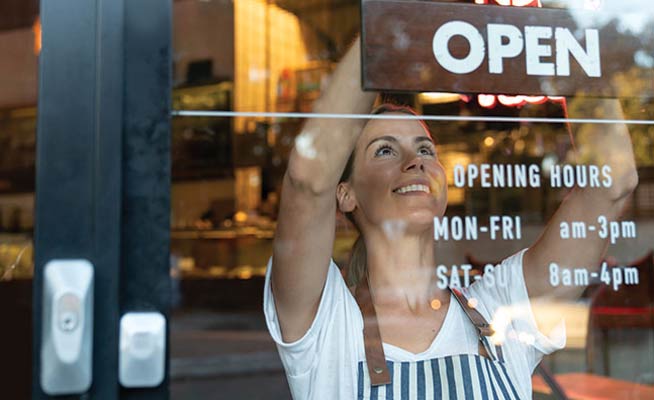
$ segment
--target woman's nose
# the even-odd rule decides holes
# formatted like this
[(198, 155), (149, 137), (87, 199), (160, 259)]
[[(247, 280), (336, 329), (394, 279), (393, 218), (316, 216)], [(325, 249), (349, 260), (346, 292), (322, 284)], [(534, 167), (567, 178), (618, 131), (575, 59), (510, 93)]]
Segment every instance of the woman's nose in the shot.
[(425, 172), (424, 160), (421, 157), (413, 155), (411, 157), (408, 161), (406, 161), (403, 167), (403, 172), (408, 172), (414, 170), (418, 171)]

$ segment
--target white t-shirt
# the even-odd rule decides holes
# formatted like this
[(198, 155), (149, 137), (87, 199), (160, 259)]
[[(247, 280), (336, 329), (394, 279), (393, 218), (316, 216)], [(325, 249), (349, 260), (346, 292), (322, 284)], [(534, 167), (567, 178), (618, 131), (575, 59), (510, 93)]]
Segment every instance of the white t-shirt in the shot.
[[(269, 331), (277, 345), (281, 360), (284, 366), (293, 398), (297, 400), (316, 399), (355, 399), (357, 395), (357, 366), (360, 361), (366, 361), (363, 338), (363, 319), (359, 308), (335, 263), (331, 262), (317, 313), (311, 327), (301, 339), (291, 343), (283, 341), (274, 303), (270, 280), (272, 258), (268, 265), (264, 293), (264, 310)], [(565, 346), (565, 332), (558, 332), (557, 339), (549, 338), (538, 331), (530, 306), (522, 270), (524, 250), (506, 259), (492, 271), (487, 271), (482, 278), (463, 290), (468, 299), (474, 298), (478, 300), (477, 310), (499, 331), (506, 326), (502, 348), (508, 372), (521, 398), (527, 399), (532, 397), (531, 375), (542, 357)], [(426, 360), (460, 354), (478, 354), (478, 336), (474, 327), (456, 300), (452, 298), (441, 329), (429, 348), (421, 353), (415, 354), (389, 344), (383, 344), (386, 359), (397, 362)]]

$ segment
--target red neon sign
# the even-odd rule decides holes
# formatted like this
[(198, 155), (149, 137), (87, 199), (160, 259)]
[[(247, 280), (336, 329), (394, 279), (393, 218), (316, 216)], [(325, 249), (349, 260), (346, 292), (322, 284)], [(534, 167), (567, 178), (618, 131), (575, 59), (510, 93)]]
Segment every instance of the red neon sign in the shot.
[(565, 97), (559, 96), (530, 96), (520, 95), (516, 96), (500, 95), (495, 95), (479, 94), (477, 97), (478, 104), (483, 107), (487, 108), (491, 108), (495, 107), (497, 103), (511, 107), (521, 107), (527, 104), (541, 104), (547, 101), (557, 102), (561, 102), (565, 101)]
[(539, 0), (475, 0), (475, 4), (489, 4), (505, 6), (531, 7), (543, 7)]

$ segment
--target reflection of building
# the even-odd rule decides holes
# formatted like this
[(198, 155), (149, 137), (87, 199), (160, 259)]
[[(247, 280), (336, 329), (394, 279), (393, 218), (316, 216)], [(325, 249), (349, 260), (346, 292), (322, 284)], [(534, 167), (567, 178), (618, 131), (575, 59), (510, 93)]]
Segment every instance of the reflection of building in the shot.
[[(309, 110), (325, 77), (324, 56), (314, 49), (321, 48), (320, 37), (313, 27), (303, 22), (294, 14), (267, 1), (245, 0), (233, 3), (215, 2), (177, 2), (176, 7), (175, 54), (178, 89), (174, 93), (176, 109), (258, 112)], [(269, 117), (238, 117), (234, 118), (183, 118), (174, 120), (174, 169), (175, 187), (173, 197), (174, 224), (181, 226), (196, 219), (211, 208), (215, 213), (227, 216), (238, 211), (251, 212), (267, 204), (262, 204), (281, 178), (281, 166), (292, 142), (288, 134), (297, 130), (296, 124), (291, 129), (286, 121), (274, 125)], [(204, 210), (189, 209), (187, 205), (197, 197), (197, 192), (187, 192), (183, 180), (198, 179), (216, 181), (207, 185), (234, 186), (230, 192), (234, 199), (231, 205), (218, 198), (205, 202)], [(216, 192), (207, 192), (206, 196), (218, 196)], [(220, 38), (217, 42), (209, 39), (213, 37)], [(213, 222), (220, 222), (218, 217)]]
[[(302, 120), (264, 116), (172, 118), (172, 156), (173, 161), (171, 271), (182, 296), (178, 304), (187, 310), (208, 307), (221, 312), (260, 308), (262, 277), (271, 249), (279, 184), (295, 137), (301, 128)], [(222, 111), (309, 111), (328, 79), (330, 71), (353, 36), (359, 22), (358, 1), (316, 0), (269, 1), (259, 0), (211, 1), (175, 0), (175, 88), (172, 94), (174, 109)], [(32, 246), (35, 136), (36, 60), (32, 44), (35, 40), (31, 16), (25, 26), (5, 31), (0, 11), (0, 45), (4, 56), (0, 63), (0, 229), (0, 292), (5, 310), (11, 310), (1, 343), (12, 343), (13, 350), (26, 355), (30, 328), (33, 254)], [(570, 147), (567, 135), (560, 125), (463, 122), (430, 124), (439, 144), (439, 156), (450, 174), (455, 164), (506, 163), (545, 163), (563, 160)], [(521, 214), (525, 223), (524, 242), (437, 243), (441, 263), (461, 263), (468, 248), (485, 261), (504, 255), (534, 240), (564, 191), (467, 188), (450, 187), (448, 212), (453, 215)], [(633, 137), (642, 170), (641, 185), (636, 193), (631, 214), (638, 218), (639, 238), (611, 248), (610, 255), (629, 261), (644, 248), (651, 248), (652, 223), (644, 218), (654, 215), (653, 131), (646, 125)], [(562, 116), (560, 107), (552, 103), (514, 107), (486, 107), (477, 99), (460, 94), (394, 95), (425, 113), (464, 116), (502, 115), (519, 116)], [(340, 223), (334, 249), (334, 256), (339, 265), (345, 261), (355, 235)], [(651, 99), (627, 99), (629, 118), (653, 119)], [(635, 345), (631, 339), (621, 344), (632, 354), (645, 346)], [(27, 357), (11, 361), (11, 368), (18, 372)], [(624, 83), (636, 86), (639, 80), (626, 77)]]
[[(359, 24), (359, 2), (285, 1), (242, 0), (235, 2), (175, 1), (173, 109), (239, 112), (308, 112), (328, 80), (331, 69), (354, 36)], [(279, 189), (287, 160), (303, 120), (259, 116), (172, 118), (173, 142), (172, 228), (176, 232), (203, 229), (226, 230), (232, 233), (215, 233), (216, 237), (234, 234), (234, 230), (253, 226), (263, 231), (257, 237), (269, 237), (273, 228)], [(14, 58), (0, 64), (0, 73), (18, 78), (8, 81), (0, 97), (0, 148), (6, 150), (0, 160), (0, 226), (3, 231), (31, 231), (34, 183), (36, 58), (33, 47), (18, 44), (36, 42), (35, 31), (29, 23), (21, 29), (2, 32), (0, 42)], [(546, 164), (566, 160), (570, 151), (569, 135), (560, 125), (474, 122), (430, 122), (439, 146), (440, 157), (450, 174), (455, 164), (508, 163)], [(448, 213), (484, 215), (510, 212), (538, 225), (554, 210), (564, 192), (546, 187), (535, 189), (501, 189), (455, 188), (450, 177)], [(412, 105), (426, 115), (563, 117), (560, 103), (549, 101), (538, 104), (511, 104), (512, 98), (499, 99), (438, 93), (424, 93), (420, 95), (396, 94), (388, 96)], [(635, 151), (642, 168), (654, 165), (654, 141), (646, 128), (633, 127)], [(653, 206), (648, 170), (643, 170), (633, 209), (635, 215), (651, 215)], [(626, 99), (626, 110), (639, 119), (652, 118), (650, 107)], [(195, 264), (198, 268), (237, 267), (251, 263), (216, 261)]]
[[(172, 94), (174, 109), (239, 112), (310, 112), (334, 65), (353, 38), (360, 23), (358, 1), (239, 0), (234, 2), (214, 1), (174, 1), (174, 90)], [(173, 152), (172, 219), (173, 237), (182, 240), (225, 240), (242, 237), (243, 248), (227, 247), (222, 252), (246, 253), (256, 247), (251, 239), (270, 242), (280, 184), (295, 137), (301, 129), (302, 120), (259, 115), (230, 117), (173, 117)], [(450, 175), (448, 213), (484, 215), (505, 213), (518, 214), (528, 223), (539, 224), (555, 209), (564, 191), (543, 187), (537, 189), (457, 188), (452, 185), (451, 172), (455, 164), (520, 163), (544, 165), (565, 160), (571, 150), (567, 132), (560, 125), (474, 122), (430, 122), (439, 147), (440, 157)], [(12, 57), (0, 64), (1, 75), (17, 77), (7, 81), (0, 96), (0, 148), (7, 149), (0, 159), (0, 230), (30, 232), (33, 227), (34, 154), (35, 148), (36, 57), (34, 47), (21, 44), (37, 42), (31, 21), (20, 29), (0, 32), (0, 42)], [(412, 105), (426, 115), (563, 117), (561, 106), (555, 102), (506, 106), (511, 99), (498, 99), (493, 105), (489, 98), (438, 93), (396, 94), (388, 96)], [(192, 263), (203, 274), (213, 268), (215, 276), (223, 276), (222, 270), (250, 266), (260, 272), (269, 250), (254, 250), (261, 255), (252, 259), (206, 257), (210, 244)], [(635, 153), (642, 168), (654, 166), (654, 131), (634, 126)], [(633, 215), (644, 216), (653, 215), (651, 171), (643, 169), (640, 187), (634, 196)], [(650, 104), (627, 99), (625, 107), (629, 118), (653, 118)], [(245, 276), (249, 273), (225, 272), (230, 276)], [(182, 262), (183, 274), (192, 265)], [(349, 243), (350, 236), (345, 235), (344, 243)], [(179, 247), (189, 250), (188, 243)]]

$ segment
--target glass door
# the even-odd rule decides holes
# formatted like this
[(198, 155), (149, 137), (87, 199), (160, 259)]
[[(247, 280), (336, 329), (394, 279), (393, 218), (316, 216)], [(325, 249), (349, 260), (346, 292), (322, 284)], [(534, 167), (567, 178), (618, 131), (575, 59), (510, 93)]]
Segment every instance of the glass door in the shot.
[[(43, 2), (33, 32), (38, 32), (39, 94), (13, 103), (0, 99), (0, 148), (8, 150), (0, 161), (0, 305), (10, 324), (2, 330), (2, 344), (16, 362), (2, 362), (2, 377), (14, 382), (16, 398), (244, 398), (305, 399), (320, 393), (331, 398), (481, 398), (499, 393), (506, 398), (590, 398), (609, 393), (616, 398), (651, 398), (654, 390), (654, 331), (651, 228), (654, 205), (653, 16), (646, 1), (515, 1), (265, 0), (100, 1)], [(31, 28), (0, 30), (0, 43), (14, 43), (14, 34), (31, 39)], [(353, 168), (340, 179), (351, 153)]]

